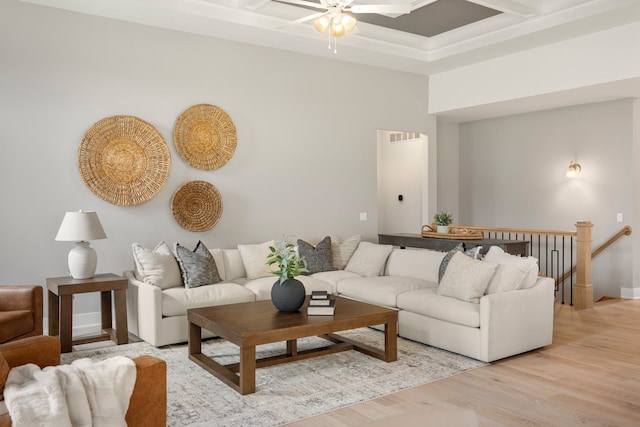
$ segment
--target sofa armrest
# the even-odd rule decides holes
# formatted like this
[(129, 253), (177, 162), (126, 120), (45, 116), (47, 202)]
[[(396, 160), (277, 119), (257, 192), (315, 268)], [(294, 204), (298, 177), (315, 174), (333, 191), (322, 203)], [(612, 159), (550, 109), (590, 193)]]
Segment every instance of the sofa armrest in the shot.
[(136, 365), (137, 373), (136, 381), (126, 416), (127, 425), (132, 427), (141, 426), (155, 427), (166, 426), (167, 414), (167, 399), (166, 362), (160, 359), (148, 355), (144, 355), (133, 359)]
[(55, 366), (60, 364), (60, 341), (54, 337), (41, 335), (8, 342), (0, 345), (0, 351), (10, 367), (14, 367), (32, 363), (36, 364), (41, 368), (48, 366)]
[(539, 278), (532, 288), (486, 295), (480, 299), (481, 360), (492, 361), (538, 348), (551, 344), (553, 335), (554, 298), (554, 281), (550, 278)]
[(129, 279), (129, 286), (127, 292), (127, 304), (129, 329), (131, 332), (152, 345), (156, 345), (160, 342), (162, 313), (162, 292), (160, 288), (143, 282), (137, 279), (132, 271), (125, 271), (123, 275)]

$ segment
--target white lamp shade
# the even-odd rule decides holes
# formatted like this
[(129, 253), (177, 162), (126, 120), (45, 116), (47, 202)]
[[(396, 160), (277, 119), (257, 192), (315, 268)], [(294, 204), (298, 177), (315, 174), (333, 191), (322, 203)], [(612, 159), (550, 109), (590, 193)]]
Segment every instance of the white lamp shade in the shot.
[(91, 211), (81, 211), (74, 212), (66, 212), (55, 239), (57, 241), (72, 241), (77, 242), (101, 239), (105, 239), (106, 235), (96, 213)]

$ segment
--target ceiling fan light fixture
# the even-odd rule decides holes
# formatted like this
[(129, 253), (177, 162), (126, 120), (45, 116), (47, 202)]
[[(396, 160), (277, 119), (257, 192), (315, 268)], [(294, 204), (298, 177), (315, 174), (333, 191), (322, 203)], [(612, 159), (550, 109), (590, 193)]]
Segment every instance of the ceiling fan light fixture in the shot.
[(346, 34), (346, 30), (343, 24), (339, 22), (334, 22), (331, 27), (331, 32), (333, 36), (337, 38), (340, 37), (344, 36)]
[(355, 27), (357, 23), (356, 19), (351, 16), (343, 13), (340, 19), (340, 23), (344, 26), (346, 32), (348, 32), (352, 31)]
[(316, 30), (322, 33), (324, 33), (331, 24), (331, 23), (330, 19), (326, 16), (321, 16), (323, 17), (318, 18), (313, 21), (314, 26)]

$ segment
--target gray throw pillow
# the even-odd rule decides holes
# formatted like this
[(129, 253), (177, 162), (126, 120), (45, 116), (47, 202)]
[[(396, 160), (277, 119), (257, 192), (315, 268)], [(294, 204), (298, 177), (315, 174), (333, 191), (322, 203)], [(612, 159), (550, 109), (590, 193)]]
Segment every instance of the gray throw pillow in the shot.
[(327, 271), (332, 271), (336, 269), (333, 266), (333, 259), (331, 239), (328, 235), (323, 240), (318, 243), (315, 247), (312, 245), (302, 240), (298, 239), (297, 242), (299, 255), (306, 261), (309, 272), (304, 274), (310, 274)]
[(192, 251), (176, 243), (175, 248), (175, 252), (181, 272), (183, 281), (187, 288), (193, 288), (205, 285), (214, 284), (221, 281), (214, 259), (209, 251), (203, 243), (199, 241), (194, 251)]

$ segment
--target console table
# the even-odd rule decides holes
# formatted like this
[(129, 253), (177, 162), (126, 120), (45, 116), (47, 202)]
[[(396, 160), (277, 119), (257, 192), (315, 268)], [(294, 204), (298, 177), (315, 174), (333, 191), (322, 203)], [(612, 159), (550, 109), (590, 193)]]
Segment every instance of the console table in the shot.
[(460, 240), (452, 239), (442, 239), (431, 237), (424, 237), (419, 234), (379, 234), (379, 243), (397, 246), (402, 248), (409, 247), (421, 248), (442, 251), (449, 251), (462, 242), (465, 251), (471, 249), (477, 246), (483, 246), (479, 253), (484, 254), (489, 250), (491, 246), (497, 246), (503, 249), (507, 253), (514, 255), (528, 256), (529, 252), (529, 241), (520, 240), (484, 239), (471, 240), (465, 239)]

